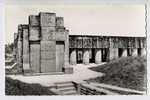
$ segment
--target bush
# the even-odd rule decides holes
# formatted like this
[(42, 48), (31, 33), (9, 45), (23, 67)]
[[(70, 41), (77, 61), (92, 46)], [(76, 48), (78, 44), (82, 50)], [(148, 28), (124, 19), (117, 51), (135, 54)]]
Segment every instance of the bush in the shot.
[(145, 90), (144, 87), (146, 87), (146, 57), (127, 57), (125, 58), (119, 58), (121, 59), (111, 61), (108, 63), (97, 67), (91, 68), (90, 69), (95, 71), (105, 73), (106, 75), (102, 77), (98, 77), (94, 79), (90, 79), (89, 81), (95, 81), (100, 83), (104, 83), (118, 86), (132, 89), (140, 90), (144, 91)]
[(11, 78), (6, 77), (5, 88), (5, 94), (8, 95), (55, 95), (50, 91), (49, 90), (47, 87), (44, 87), (38, 84), (30, 84), (24, 83), (20, 81), (11, 79)]

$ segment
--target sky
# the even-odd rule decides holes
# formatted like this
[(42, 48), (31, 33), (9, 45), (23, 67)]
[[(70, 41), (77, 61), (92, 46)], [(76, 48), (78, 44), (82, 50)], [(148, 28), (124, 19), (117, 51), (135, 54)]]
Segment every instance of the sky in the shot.
[(64, 17), (64, 23), (66, 28), (69, 29), (70, 33), (68, 34), (83, 34), (87, 35), (91, 34), (94, 35), (99, 34), (97, 35), (114, 36), (146, 36), (145, 33), (145, 9), (144, 5), (94, 5), (90, 4), (86, 5), (74, 5), (70, 4), (64, 5), (52, 5), (48, 4), (50, 5), (6, 5), (5, 8), (5, 42), (8, 43), (13, 42), (13, 37), (14, 32), (17, 32), (17, 28), (18, 24), (28, 24), (28, 16), (31, 15), (36, 15), (40, 12), (54, 12), (58, 16)]

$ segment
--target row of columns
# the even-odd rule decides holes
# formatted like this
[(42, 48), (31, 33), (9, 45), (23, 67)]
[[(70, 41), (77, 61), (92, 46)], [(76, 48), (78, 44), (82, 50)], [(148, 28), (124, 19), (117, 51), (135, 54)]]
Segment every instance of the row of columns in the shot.
[[(110, 60), (119, 58), (120, 57), (135, 56), (142, 56), (146, 55), (146, 49), (144, 48), (129, 48), (129, 50), (126, 48), (118, 48), (120, 49), (116, 48), (108, 48), (106, 49), (110, 49), (106, 51), (108, 52), (107, 53), (109, 54), (105, 55), (108, 57), (106, 57), (106, 61), (110, 61)], [(96, 64), (100, 64), (102, 61), (102, 54), (103, 56), (102, 50), (104, 49), (102, 49), (98, 48), (100, 49), (95, 49), (95, 56), (94, 54), (95, 58), (95, 62)], [(75, 65), (77, 62), (77, 54), (76, 49), (72, 49), (70, 53), (70, 64)], [(89, 49), (84, 49), (83, 52), (83, 64), (89, 64), (90, 60), (89, 62), (90, 58), (90, 54)], [(128, 54), (130, 53), (130, 55)], [(130, 49), (130, 52), (129, 51)]]

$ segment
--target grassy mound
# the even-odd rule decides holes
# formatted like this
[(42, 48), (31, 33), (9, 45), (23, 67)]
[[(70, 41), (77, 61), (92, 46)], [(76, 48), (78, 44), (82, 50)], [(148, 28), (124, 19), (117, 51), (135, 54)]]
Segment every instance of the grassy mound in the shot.
[(6, 77), (5, 90), (5, 94), (8, 95), (55, 95), (45, 87), (42, 86), (38, 84), (30, 84), (24, 83), (20, 81), (11, 79), (11, 78)]
[(126, 88), (134, 89), (144, 91), (146, 86), (146, 57), (127, 57), (125, 58), (120, 58), (116, 60), (113, 60), (106, 64), (96, 67), (90, 68), (91, 70), (99, 72), (105, 73), (106, 75), (102, 77), (96, 77), (98, 78), (87, 80), (90, 81), (95, 81), (100, 83), (104, 83), (118, 86)]

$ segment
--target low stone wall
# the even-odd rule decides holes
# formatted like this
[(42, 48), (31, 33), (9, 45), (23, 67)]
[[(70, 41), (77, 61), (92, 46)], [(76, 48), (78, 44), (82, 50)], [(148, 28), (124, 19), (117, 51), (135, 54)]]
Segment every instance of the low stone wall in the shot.
[(134, 90), (122, 88), (114, 86), (104, 85), (98, 84), (98, 86), (96, 86), (93, 84), (85, 83), (87, 82), (84, 81), (80, 82), (72, 82), (74, 83), (77, 90), (78, 94), (83, 95), (130, 95), (128, 94), (133, 95), (142, 95), (145, 93), (143, 92)]
[(86, 84), (82, 84), (81, 86), (80, 84), (80, 94), (83, 95), (117, 95), (117, 93), (114, 93), (104, 89), (100, 89), (91, 85)]
[(87, 83), (86, 83), (83, 81), (82, 83), (78, 82), (72, 82), (74, 83), (77, 90), (78, 94), (83, 95), (118, 95), (120, 94), (109, 91), (105, 89), (102, 89), (101, 87), (101, 89), (94, 86), (90, 85)]

